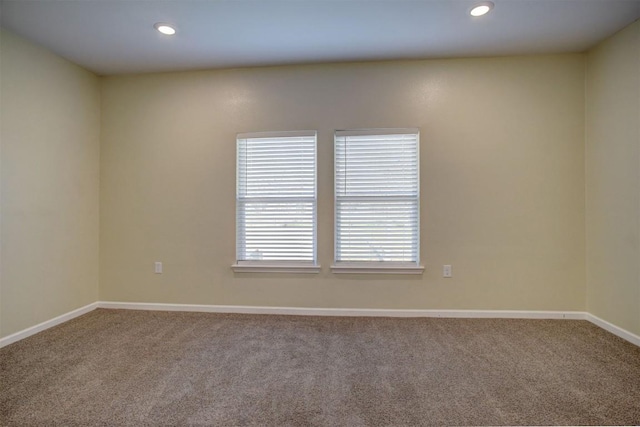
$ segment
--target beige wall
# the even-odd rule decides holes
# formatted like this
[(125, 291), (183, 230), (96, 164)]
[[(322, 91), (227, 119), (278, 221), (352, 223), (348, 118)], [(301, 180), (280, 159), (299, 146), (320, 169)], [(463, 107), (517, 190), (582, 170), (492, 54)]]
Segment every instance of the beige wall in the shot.
[(0, 38), (0, 92), (2, 157), (1, 162), (1, 225), (0, 232), (2, 263), (0, 278), (0, 336), (6, 336), (95, 301), (98, 297), (99, 143), (100, 124), (99, 79), (94, 75), (8, 32), (2, 31)]
[[(585, 310), (584, 55), (572, 55), (301, 66), (111, 77), (102, 80), (102, 105), (100, 261), (100, 299), (120, 301), (316, 307), (474, 309)], [(333, 250), (332, 130), (373, 127), (421, 127), (421, 246), (424, 276), (338, 276), (328, 272)], [(307, 129), (318, 130), (319, 260), (323, 268), (319, 275), (234, 274), (230, 267), (235, 258), (235, 133), (240, 132)], [(453, 265), (454, 278), (441, 278), (444, 263)], [(153, 261), (164, 262), (164, 275), (153, 275)]]
[(587, 311), (633, 333), (640, 334), (640, 20), (633, 24), (590, 51), (587, 58), (586, 147), (587, 225)]

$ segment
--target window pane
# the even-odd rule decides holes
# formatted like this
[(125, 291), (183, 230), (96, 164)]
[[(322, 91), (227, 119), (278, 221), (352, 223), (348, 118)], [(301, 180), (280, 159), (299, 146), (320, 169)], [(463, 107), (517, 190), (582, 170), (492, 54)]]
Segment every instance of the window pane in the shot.
[(337, 132), (335, 137), (336, 253), (336, 261), (360, 261), (419, 262), (419, 202), (418, 131), (408, 133), (387, 133), (378, 135), (370, 133), (358, 135), (356, 131)]
[(286, 134), (255, 137), (245, 135), (237, 140), (237, 261), (308, 261), (315, 262), (316, 208), (316, 139), (315, 132), (311, 132), (306, 135), (287, 136)]
[(241, 225), (244, 238), (238, 240), (238, 248), (239, 259), (255, 261), (286, 260), (314, 261), (314, 222), (315, 202), (258, 202), (238, 201), (237, 209), (242, 220)]

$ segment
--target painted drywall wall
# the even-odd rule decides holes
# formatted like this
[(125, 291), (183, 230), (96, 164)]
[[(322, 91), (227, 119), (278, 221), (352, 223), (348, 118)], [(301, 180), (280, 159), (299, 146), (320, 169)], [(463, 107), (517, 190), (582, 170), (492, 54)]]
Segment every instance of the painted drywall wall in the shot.
[(586, 100), (586, 165), (587, 273), (587, 309), (590, 313), (640, 336), (640, 20), (590, 50), (587, 57)]
[[(100, 300), (310, 307), (563, 310), (585, 310), (584, 175), (584, 55), (572, 55), (294, 66), (108, 77), (102, 81), (101, 205), (100, 240)], [(333, 256), (333, 129), (419, 126), (421, 132), (421, 259), (426, 268), (423, 276), (334, 275), (328, 270)], [(230, 270), (235, 258), (235, 135), (241, 131), (318, 130), (318, 255), (322, 270), (318, 275), (242, 274)], [(453, 279), (442, 279), (442, 264), (453, 264)], [(164, 274), (153, 274), (153, 261), (164, 262)]]
[(1, 222), (0, 235), (2, 260), (0, 302), (0, 336), (6, 336), (96, 301), (98, 296), (99, 170), (100, 105), (99, 78), (81, 68), (4, 30), (0, 36), (0, 92), (2, 157), (1, 162)]

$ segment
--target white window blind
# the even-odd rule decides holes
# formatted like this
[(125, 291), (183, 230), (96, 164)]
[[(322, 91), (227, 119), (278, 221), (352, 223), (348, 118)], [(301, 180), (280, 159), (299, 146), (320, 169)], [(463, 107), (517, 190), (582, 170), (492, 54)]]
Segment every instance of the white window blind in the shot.
[(350, 262), (412, 263), (418, 265), (419, 259), (419, 129), (390, 129), (388, 130), (340, 131), (335, 132), (335, 263)]
[(316, 132), (281, 132), (279, 133), (239, 134), (237, 138), (237, 195), (236, 217), (237, 231), (237, 262), (270, 262), (287, 261), (315, 263), (316, 259)]

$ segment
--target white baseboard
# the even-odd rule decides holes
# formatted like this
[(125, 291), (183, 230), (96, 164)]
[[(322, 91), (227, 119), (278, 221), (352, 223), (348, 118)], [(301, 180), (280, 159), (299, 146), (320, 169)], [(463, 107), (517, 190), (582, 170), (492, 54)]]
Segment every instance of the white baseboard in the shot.
[(626, 340), (640, 347), (640, 336), (634, 334), (624, 329), (617, 326), (598, 317), (589, 313), (587, 313), (586, 319), (597, 326), (610, 332), (617, 336)]
[(0, 348), (8, 345), (28, 337), (42, 331), (65, 322), (89, 312), (97, 308), (99, 303), (95, 302), (61, 315), (49, 320), (23, 330), (0, 339)]
[(589, 313), (576, 311), (536, 311), (502, 310), (443, 310), (421, 309), (357, 309), (252, 306), (214, 305), (175, 304), (155, 303), (141, 303), (98, 301), (0, 339), (0, 348), (20, 340), (89, 312), (97, 308), (139, 310), (226, 313), (249, 314), (265, 314), (315, 316), (376, 317), (406, 317), (467, 318), (539, 319), (561, 319), (586, 320), (640, 347), (640, 336), (634, 334), (595, 316)]
[(256, 306), (208, 305), (149, 303), (135, 303), (102, 301), (97, 303), (100, 308), (141, 310), (196, 312), (259, 314), (297, 315), (308, 316), (393, 317), (428, 317), (451, 318), (503, 318), (536, 319), (577, 319), (582, 320), (586, 319), (586, 313), (570, 311), (517, 311), (495, 310), (442, 310), (420, 309), (372, 309), (320, 308)]

